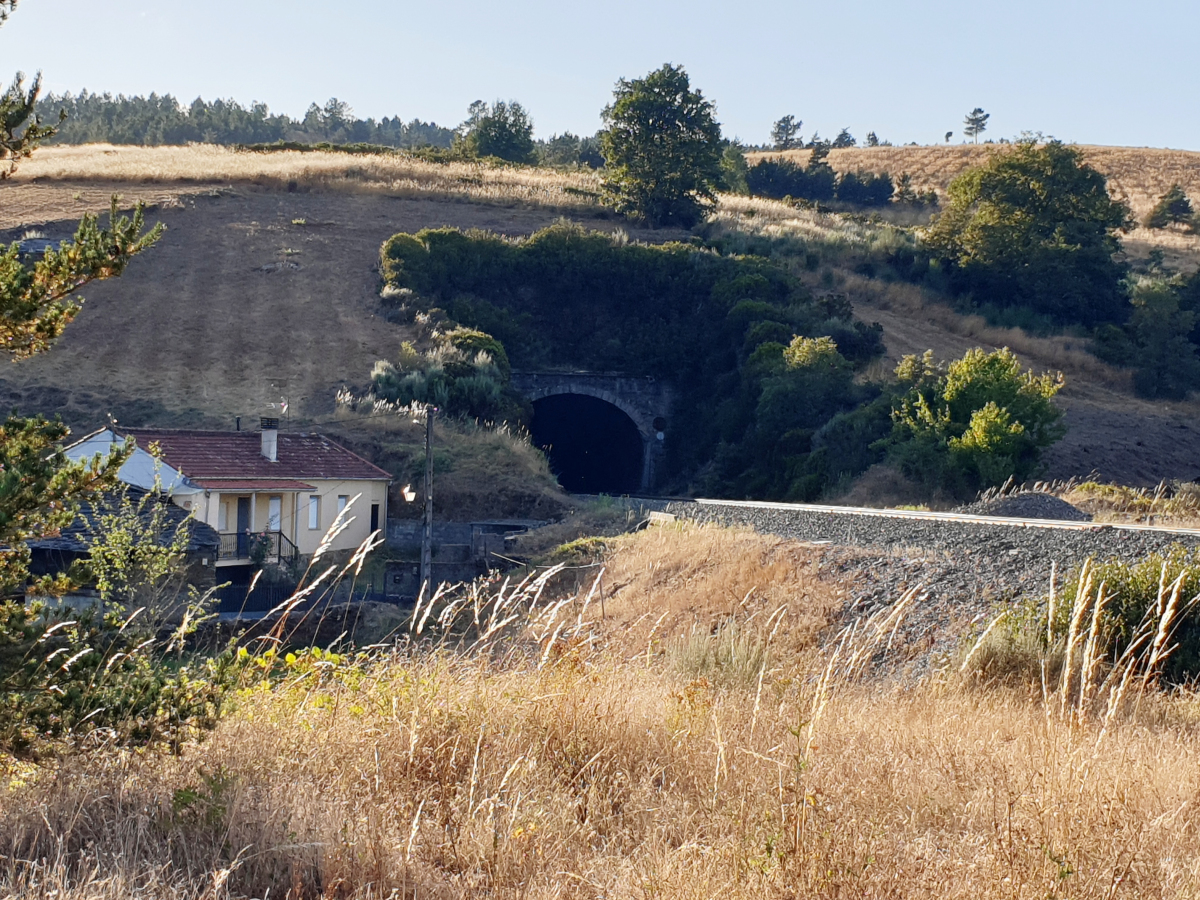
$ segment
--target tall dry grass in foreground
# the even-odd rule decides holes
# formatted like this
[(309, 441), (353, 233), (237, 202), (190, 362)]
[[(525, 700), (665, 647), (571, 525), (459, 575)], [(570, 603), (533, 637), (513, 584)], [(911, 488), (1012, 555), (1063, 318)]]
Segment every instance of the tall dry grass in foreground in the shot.
[[(597, 601), (561, 604), (562, 628), (552, 642), (529, 632), (501, 654), (379, 651), (359, 661), (312, 654), (289, 662), (284, 677), (249, 689), (211, 740), (177, 758), (98, 750), (8, 779), (0, 812), (3, 894), (31, 897), (476, 897), (1074, 897), (1188, 897), (1200, 890), (1197, 742), (1188, 701), (1154, 696), (1101, 737), (1099, 729), (1026, 692), (962, 685), (950, 676), (907, 687), (871, 679), (869, 663), (891, 640), (898, 617), (889, 612), (843, 633), (824, 649), (785, 639), (778, 614), (742, 625), (760, 639), (759, 675), (749, 683), (689, 674), (678, 633), (647, 654), (614, 651)], [(669, 592), (687, 581), (711, 546), (712, 530), (688, 528), (674, 534), (651, 531), (618, 544), (609, 572), (657, 568), (672, 574), (657, 580)], [(783, 552), (814, 553), (741, 536), (738, 554), (713, 552), (701, 567), (719, 584), (742, 586), (743, 573)], [(645, 574), (631, 603), (671, 600), (648, 591), (657, 579)], [(738, 610), (740, 599), (722, 600), (713, 611)], [(556, 603), (543, 597), (542, 616)]]
[(591, 173), (513, 166), (492, 166), (481, 163), (431, 163), (405, 154), (363, 155), (315, 151), (247, 152), (211, 145), (144, 147), (94, 144), (74, 147), (45, 147), (22, 166), (13, 184), (36, 180), (79, 182), (194, 184), (256, 183), (276, 188), (337, 189), (379, 192), (402, 197), (468, 200), (473, 202), (525, 204), (570, 210), (598, 209), (598, 177)]

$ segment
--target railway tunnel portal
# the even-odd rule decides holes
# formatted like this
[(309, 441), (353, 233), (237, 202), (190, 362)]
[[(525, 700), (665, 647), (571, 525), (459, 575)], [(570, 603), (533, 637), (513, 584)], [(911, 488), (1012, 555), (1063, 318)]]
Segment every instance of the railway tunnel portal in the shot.
[(552, 469), (564, 488), (572, 492), (622, 494), (652, 490), (656, 485), (663, 454), (663, 434), (668, 425), (673, 396), (669, 385), (654, 377), (582, 372), (512, 372), (512, 387), (533, 402), (534, 415), (530, 427), (533, 443), (546, 451)]

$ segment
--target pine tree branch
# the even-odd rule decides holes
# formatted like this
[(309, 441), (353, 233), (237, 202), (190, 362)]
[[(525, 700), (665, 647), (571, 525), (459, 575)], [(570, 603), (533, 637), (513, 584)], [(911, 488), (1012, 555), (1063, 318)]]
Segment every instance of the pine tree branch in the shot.
[(19, 244), (14, 243), (0, 254), (0, 348), (15, 359), (22, 359), (48, 349), (81, 309), (82, 299), (73, 295), (88, 282), (119, 276), (132, 257), (153, 245), (163, 234), (163, 226), (159, 223), (146, 232), (143, 205), (138, 203), (131, 218), (118, 213), (118, 198), (113, 196), (109, 228), (100, 228), (98, 216), (88, 214), (83, 217), (72, 241), (47, 250), (31, 268), (22, 260)]

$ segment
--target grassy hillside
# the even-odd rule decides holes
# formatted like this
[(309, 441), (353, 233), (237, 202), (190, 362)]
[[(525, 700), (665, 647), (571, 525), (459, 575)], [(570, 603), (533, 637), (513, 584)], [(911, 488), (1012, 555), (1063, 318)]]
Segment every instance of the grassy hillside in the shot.
[[(1128, 203), (1139, 223), (1171, 185), (1178, 184), (1193, 198), (1200, 201), (1200, 152), (1162, 149), (1082, 146), (1084, 160), (1106, 176), (1111, 193)], [(969, 167), (979, 164), (1003, 145), (963, 145), (857, 148), (830, 151), (829, 164), (840, 173), (855, 171), (911, 175), (914, 189), (919, 191), (934, 190), (943, 198), (950, 182)], [(1127, 251), (1134, 256), (1145, 256), (1151, 247), (1162, 247), (1168, 262), (1190, 270), (1200, 267), (1200, 235), (1187, 235), (1173, 231), (1153, 231), (1139, 227), (1125, 238)], [(781, 153), (752, 153), (747, 156), (751, 164), (763, 157), (785, 157), (805, 165), (811, 152), (806, 150), (794, 150)]]
[[(0, 188), (0, 237), (11, 240), (33, 225), (51, 237), (67, 237), (83, 211), (106, 210), (111, 193), (152, 203), (151, 217), (169, 227), (161, 243), (131, 266), (121, 279), (92, 286), (82, 314), (52, 353), (0, 371), (0, 400), (26, 410), (59, 411), (80, 425), (100, 424), (108, 411), (127, 424), (230, 425), (235, 414), (253, 419), (287, 396), (294, 426), (327, 420), (337, 387), (364, 385), (374, 360), (390, 357), (411, 334), (408, 326), (387, 321), (379, 304), (378, 246), (391, 235), (431, 227), (481, 228), (507, 235), (527, 235), (565, 215), (592, 228), (626, 230), (632, 239), (658, 242), (688, 236), (679, 232), (638, 230), (596, 206), (594, 174), (462, 165), (440, 166), (401, 156), (370, 158), (331, 153), (241, 154), (218, 148), (45, 148)], [(973, 346), (1012, 346), (1030, 367), (1063, 369), (1069, 381), (1063, 399), (1071, 432), (1049, 457), (1050, 474), (1062, 478), (1099, 468), (1105, 477), (1140, 484), (1200, 474), (1200, 443), (1194, 430), (1200, 403), (1150, 403), (1132, 398), (1126, 374), (1096, 362), (1077, 338), (1035, 338), (958, 315), (915, 287), (869, 278), (854, 271), (856, 261), (895, 238), (886, 226), (790, 208), (770, 201), (723, 196), (714, 228), (739, 236), (803, 242), (815, 266), (795, 264), (795, 272), (817, 292), (846, 292), (861, 319), (883, 323), (889, 360), (928, 348), (952, 358)], [(986, 148), (895, 148), (834, 154), (833, 162), (880, 153), (981, 154)], [(1182, 235), (1154, 233), (1155, 241), (1195, 241)]]
[(313, 151), (248, 152), (210, 145), (140, 147), (100, 145), (43, 148), (21, 167), (18, 182), (53, 181), (57, 182), (147, 184), (251, 184), (292, 190), (349, 189), (409, 198), (432, 197), (489, 203), (526, 204), (566, 211), (597, 208), (598, 176), (588, 171), (571, 172), (481, 163), (431, 163), (402, 153), (353, 155), (344, 153)]
[(118, 148), (101, 146), (44, 149), (0, 188), (0, 236), (11, 241), (31, 226), (51, 237), (68, 237), (82, 212), (105, 210), (112, 193), (151, 204), (150, 218), (168, 226), (163, 240), (120, 279), (90, 288), (84, 311), (54, 352), (0, 373), (12, 403), (58, 407), (76, 421), (101, 421), (106, 407), (130, 422), (180, 412), (228, 421), (232, 415), (257, 416), (286, 396), (295, 418), (308, 419), (330, 413), (336, 387), (364, 382), (374, 360), (390, 355), (411, 332), (378, 316), (378, 247), (391, 234), (433, 226), (478, 228), (510, 235), (528, 234), (571, 211), (599, 229), (625, 226), (595, 204), (595, 176), (531, 169), (428, 163), (402, 156), (361, 157), (335, 153), (241, 153), (217, 147)]

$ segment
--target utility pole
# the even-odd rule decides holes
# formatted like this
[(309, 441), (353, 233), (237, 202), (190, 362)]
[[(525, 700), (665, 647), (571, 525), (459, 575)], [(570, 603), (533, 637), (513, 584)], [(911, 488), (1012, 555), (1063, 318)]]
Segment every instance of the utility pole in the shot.
[(433, 425), (436, 408), (430, 405), (426, 407), (426, 428), (424, 494), (425, 504), (423, 533), (422, 537), (420, 571), (421, 584), (419, 596), (427, 602), (432, 595), (432, 563), (431, 559), (433, 514), (433, 464), (432, 451)]

